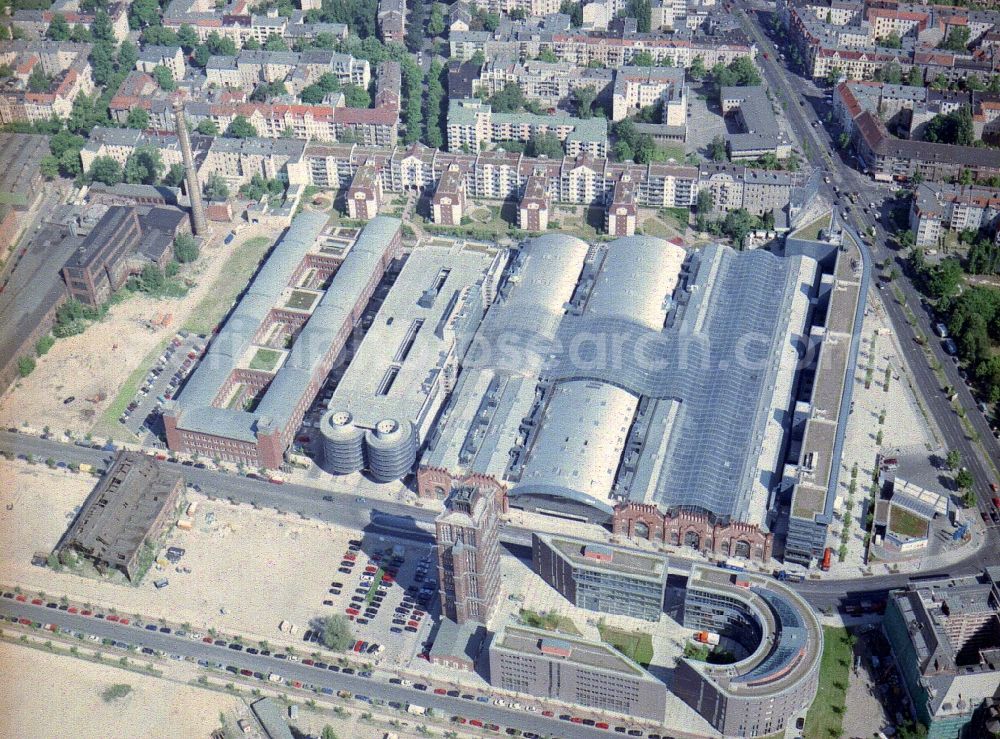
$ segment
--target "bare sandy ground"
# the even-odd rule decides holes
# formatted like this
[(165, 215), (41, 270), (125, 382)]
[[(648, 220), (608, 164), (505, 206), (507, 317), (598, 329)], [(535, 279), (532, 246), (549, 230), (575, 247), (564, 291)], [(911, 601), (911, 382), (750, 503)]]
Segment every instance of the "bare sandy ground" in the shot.
[[(228, 257), (245, 240), (260, 235), (277, 236), (277, 229), (246, 228), (230, 245), (221, 244), (230, 227), (217, 225), (199, 259), (182, 273), (197, 283), (183, 299), (156, 299), (137, 295), (111, 308), (105, 319), (90, 326), (80, 335), (58, 340), (47, 354), (37, 360), (37, 366), (31, 374), (14, 385), (0, 400), (0, 426), (21, 426), (26, 420), (38, 429), (47, 424), (55, 431), (71, 430), (81, 434), (87, 432), (112, 401), (127, 378), (153, 348), (173, 336), (202, 298), (212, 289)], [(172, 314), (173, 320), (169, 326), (152, 329), (146, 327), (146, 322), (166, 313)], [(77, 399), (66, 406), (62, 401), (71, 395)], [(102, 395), (104, 400), (93, 402), (86, 400)]]
[[(97, 479), (20, 462), (1, 462), (0, 469), (0, 537), (0, 582), (34, 591), (117, 608), (120, 612), (190, 624), (197, 630), (215, 629), (273, 643), (289, 642), (301, 645), (300, 636), (290, 638), (279, 632), (278, 623), (285, 618), (304, 630), (313, 617), (340, 613), (360, 573), (347, 576), (337, 572), (341, 555), (356, 532), (244, 505), (238, 507), (189, 494), (189, 500), (200, 500), (192, 531), (171, 529), (168, 543), (187, 550), (179, 565), (192, 569), (188, 574), (154, 566), (139, 588), (34, 566), (29, 562), (34, 551), (50, 551), (70, 523), (74, 508), (84, 501)], [(332, 580), (344, 581), (346, 588), (334, 607), (321, 605)], [(169, 578), (169, 586), (157, 591), (152, 582), (161, 577)]]
[[(77, 739), (109, 739), (143, 737), (208, 737), (213, 729), (218, 728), (220, 711), (231, 712), (240, 701), (233, 697), (114, 668), (48, 653), (22, 646), (2, 643), (0, 647), (0, 671), (6, 675), (4, 691), (0, 691), (0, 734), (7, 737), (73, 737)], [(133, 690), (128, 696), (105, 704), (100, 693), (115, 683), (129, 684)], [(10, 679), (16, 671), (17, 679)]]

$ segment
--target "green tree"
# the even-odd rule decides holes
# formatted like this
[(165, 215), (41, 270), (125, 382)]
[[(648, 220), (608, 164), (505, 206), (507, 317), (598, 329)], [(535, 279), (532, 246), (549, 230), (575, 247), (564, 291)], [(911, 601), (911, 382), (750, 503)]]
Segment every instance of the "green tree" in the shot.
[(964, 80), (964, 86), (966, 90), (973, 91), (983, 91), (986, 87), (976, 74), (971, 74)]
[(879, 45), (880, 45), (886, 48), (899, 49), (902, 47), (902, 41), (898, 34), (894, 31), (879, 40)]
[(164, 170), (161, 154), (157, 147), (150, 145), (144, 145), (135, 149), (127, 159), (123, 174), (125, 182), (132, 184), (141, 184), (152, 185), (159, 181)]
[(577, 118), (586, 119), (593, 117), (593, 106), (597, 96), (597, 90), (592, 86), (583, 86), (575, 89), (573, 93)]
[(160, 24), (160, 6), (158, 0), (132, 0), (129, 6), (129, 14), (128, 12), (129, 26), (134, 30), (139, 30), (145, 27)]
[(92, 181), (96, 181), (111, 186), (117, 185), (123, 181), (123, 173), (119, 164), (112, 158), (108, 156), (99, 156), (93, 160), (90, 169), (87, 174), (88, 178)]
[(90, 33), (89, 29), (80, 24), (77, 24), (72, 27), (70, 34), (70, 40), (79, 43), (88, 43), (92, 41), (92, 37)]
[(69, 40), (70, 34), (70, 28), (62, 12), (54, 14), (46, 33), (47, 38), (54, 41), (65, 41)]
[(329, 725), (325, 725), (322, 730), (321, 735), (321, 739), (338, 739), (338, 736), (335, 731), (333, 727)]
[(432, 5), (426, 29), (429, 36), (433, 37), (442, 36), (446, 28), (444, 4), (436, 2)]
[(923, 86), (923, 74), (921, 68), (917, 65), (913, 65), (908, 74), (906, 80), (907, 84), (913, 86)]
[(727, 147), (725, 138), (721, 135), (716, 135), (709, 145), (709, 155), (712, 160), (718, 162), (722, 162), (727, 161), (728, 157), (727, 152)]
[(636, 19), (638, 32), (643, 33), (649, 33), (651, 30), (651, 4), (650, 0), (628, 0), (626, 4), (625, 12), (628, 17)]
[(51, 180), (58, 176), (59, 176), (59, 159), (50, 154), (43, 156), (39, 163), (39, 168), (41, 173), (46, 180)]
[(634, 53), (628, 63), (629, 66), (642, 67), (654, 66), (655, 61), (651, 53), (645, 50), (641, 50)]
[(272, 33), (268, 35), (263, 48), (268, 51), (288, 51), (289, 49), (282, 37)]
[(185, 264), (195, 261), (199, 255), (199, 251), (196, 240), (190, 235), (186, 234), (182, 234), (175, 239), (174, 244), (174, 256), (178, 263)]
[(19, 376), (23, 378), (28, 376), (35, 369), (36, 361), (33, 357), (26, 355), (19, 358), (17, 363)]
[(135, 44), (126, 39), (119, 47), (116, 59), (117, 61), (118, 70), (125, 72), (130, 71), (134, 68), (139, 56), (138, 50)]
[(443, 69), (442, 65), (436, 59), (431, 63), (427, 76), (427, 92), (424, 103), (425, 143), (432, 148), (442, 148), (445, 140), (446, 128), (444, 107), (445, 91), (442, 83)]
[(707, 74), (707, 70), (704, 64), (703, 56), (699, 55), (694, 58), (688, 72), (690, 77), (695, 80), (702, 80)]
[(185, 180), (186, 173), (183, 165), (179, 163), (173, 163), (168, 169), (162, 180), (162, 184), (168, 187), (179, 187)]
[(826, 83), (831, 86), (837, 84), (843, 74), (842, 69), (835, 64), (828, 72), (826, 76)]
[(367, 90), (359, 85), (349, 84), (343, 87), (342, 91), (345, 97), (345, 103), (347, 107), (363, 109), (369, 107), (371, 101), (370, 96)]
[(971, 474), (967, 468), (961, 468), (955, 476), (955, 483), (960, 490), (967, 490), (973, 485), (974, 480)]
[(144, 108), (130, 108), (125, 125), (129, 128), (144, 130), (149, 128), (150, 120), (149, 114)]
[(204, 189), (206, 198), (210, 200), (221, 201), (228, 199), (229, 195), (229, 189), (224, 179), (218, 173), (214, 172), (209, 176)]
[(140, 36), (140, 39), (143, 45), (158, 45), (175, 47), (179, 45), (179, 37), (177, 32), (159, 25), (152, 25), (143, 29)]
[(177, 32), (177, 42), (183, 49), (187, 53), (192, 52), (199, 42), (199, 38), (196, 32), (190, 24), (182, 24)]
[(163, 65), (156, 65), (152, 71), (152, 75), (160, 89), (167, 91), (173, 91), (176, 87), (172, 73), (169, 68)]
[(112, 23), (107, 13), (103, 10), (99, 10), (95, 15), (94, 19), (91, 24), (91, 35), (96, 42), (104, 41), (114, 45), (116, 40)]
[(696, 211), (700, 214), (708, 214), (714, 209), (714, 199), (712, 191), (707, 188), (699, 191), (697, 196), (696, 207)]
[(493, 111), (501, 113), (516, 112), (523, 110), (525, 101), (523, 93), (521, 89), (516, 83), (508, 82), (501, 91), (497, 92), (489, 98), (489, 102)]
[(317, 624), (320, 631), (323, 644), (328, 648), (335, 651), (345, 651), (354, 640), (349, 623), (343, 615), (338, 614), (320, 619)]
[(256, 129), (245, 116), (237, 115), (233, 119), (227, 128), (224, 135), (230, 138), (240, 138), (242, 139), (255, 137), (259, 134)]
[(957, 52), (962, 52), (966, 51), (970, 38), (970, 30), (968, 26), (953, 26), (945, 38), (940, 44), (940, 48)]
[(217, 136), (220, 132), (217, 123), (211, 119), (204, 119), (199, 122), (195, 129), (197, 133), (209, 136)]
[(572, 27), (577, 28), (581, 26), (583, 21), (582, 16), (582, 9), (583, 3), (579, 0), (563, 0), (560, 6), (559, 13), (570, 16), (570, 23)]
[(564, 155), (564, 149), (562, 144), (554, 134), (547, 133), (537, 136), (532, 136), (528, 143), (526, 150), (529, 156), (540, 157), (544, 156), (553, 159), (560, 160)]
[(36, 63), (32, 69), (27, 82), (27, 87), (30, 92), (39, 93), (48, 91), (51, 85), (52, 80), (45, 72), (42, 67), (41, 63)]
[(960, 467), (962, 462), (962, 456), (960, 451), (956, 450), (950, 450), (946, 456), (946, 464), (949, 470), (954, 471)]

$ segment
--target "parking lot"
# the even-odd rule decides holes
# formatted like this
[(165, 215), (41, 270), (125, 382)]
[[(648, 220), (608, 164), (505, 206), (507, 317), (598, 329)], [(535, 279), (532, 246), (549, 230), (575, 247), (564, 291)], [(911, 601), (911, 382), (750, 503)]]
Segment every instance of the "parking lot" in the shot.
[(185, 379), (195, 367), (198, 358), (204, 351), (207, 341), (204, 337), (182, 331), (174, 336), (164, 351), (147, 373), (142, 384), (118, 421), (130, 432), (141, 437), (144, 443), (148, 440), (145, 435), (150, 433), (159, 438), (163, 432), (160, 412), (164, 402), (174, 396)]
[[(324, 615), (342, 614), (351, 621), (356, 641), (353, 651), (378, 663), (383, 653), (392, 655), (393, 660), (406, 661), (416, 653), (436, 600), (436, 581), (430, 547), (386, 543), (369, 537), (369, 542), (358, 538), (349, 541), (336, 570), (332, 572), (326, 594), (321, 601)], [(303, 636), (303, 641), (321, 646), (319, 634), (310, 628)]]

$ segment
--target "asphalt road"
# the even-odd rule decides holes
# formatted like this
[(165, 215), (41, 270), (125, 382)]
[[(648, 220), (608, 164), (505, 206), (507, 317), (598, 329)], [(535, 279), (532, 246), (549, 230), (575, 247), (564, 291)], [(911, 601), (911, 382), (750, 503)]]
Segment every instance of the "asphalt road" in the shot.
[[(266, 674), (275, 673), (284, 678), (338, 691), (349, 691), (353, 694), (370, 696), (389, 702), (411, 703), (433, 709), (439, 716), (457, 715), (503, 726), (513, 726), (545, 736), (608, 737), (607, 731), (576, 724), (567, 732), (567, 723), (535, 713), (450, 697), (387, 682), (388, 676), (376, 672), (372, 679), (321, 670), (301, 663), (239, 652), (193, 640), (93, 618), (5, 599), (0, 602), (0, 614), (28, 618), (37, 622), (54, 624), (60, 628), (78, 631), (135, 645), (199, 660), (206, 660)], [(419, 721), (419, 716), (413, 716), (411, 720)]]
[[(211, 470), (186, 467), (182, 469), (189, 484), (198, 484), (204, 493), (245, 504), (253, 504), (328, 522), (374, 535), (385, 535), (429, 544), (433, 542), (434, 511), (396, 503), (362, 499), (362, 505), (351, 495), (290, 483), (279, 485)], [(847, 580), (810, 580), (794, 586), (817, 609), (836, 607), (841, 601), (879, 593), (905, 585), (912, 576), (905, 574), (888, 574)], [(40, 462), (50, 457), (55, 460), (104, 466), (111, 460), (111, 453), (2, 430), (0, 434), (0, 450), (17, 454), (31, 454)], [(997, 564), (1000, 557), (1000, 533), (994, 528), (987, 530), (988, 544), (962, 561), (945, 567), (929, 568), (918, 573), (922, 577), (936, 574), (957, 576), (979, 573), (986, 564)], [(503, 529), (501, 539), (509, 554), (524, 560), (530, 559), (531, 530), (507, 524)], [(671, 571), (684, 573), (696, 560), (670, 555)], [(324, 494), (332, 496), (333, 502), (323, 501)]]

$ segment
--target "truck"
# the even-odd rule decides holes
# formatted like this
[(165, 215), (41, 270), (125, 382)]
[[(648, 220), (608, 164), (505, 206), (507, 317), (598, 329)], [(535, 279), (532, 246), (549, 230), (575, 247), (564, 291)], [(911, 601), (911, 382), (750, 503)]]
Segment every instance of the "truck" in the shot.
[(407, 712), (416, 715), (425, 715), (426, 711), (425, 707), (415, 704), (410, 703), (407, 707)]
[(720, 641), (720, 636), (716, 633), (704, 631), (700, 631), (695, 633), (695, 640), (701, 643), (713, 646), (718, 645)]
[(729, 558), (720, 566), (725, 569), (737, 572), (742, 572), (746, 569), (744, 564), (740, 559)]
[(830, 569), (832, 557), (832, 548), (827, 547), (824, 552), (820, 567), (822, 571), (827, 571)]

